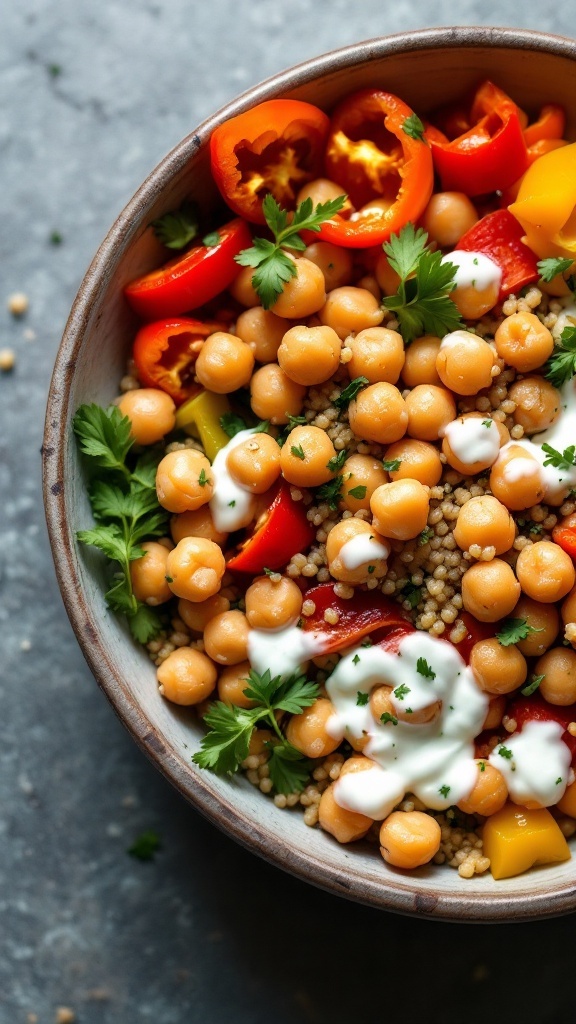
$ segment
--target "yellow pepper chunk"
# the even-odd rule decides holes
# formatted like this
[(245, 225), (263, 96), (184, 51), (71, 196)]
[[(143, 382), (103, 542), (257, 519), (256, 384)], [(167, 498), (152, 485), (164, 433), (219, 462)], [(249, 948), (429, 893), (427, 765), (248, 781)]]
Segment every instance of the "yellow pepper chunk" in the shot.
[(524, 242), (541, 258), (556, 256), (568, 257), (576, 255), (576, 142), (547, 153), (539, 158), (528, 168), (521, 181), (516, 201), (508, 208), (525, 230)]
[(543, 808), (530, 810), (508, 802), (501, 810), (487, 819), (483, 829), (483, 841), (484, 853), (490, 860), (490, 866), (493, 877), (499, 879), (515, 876), (524, 872), (537, 865), (561, 862), (570, 859), (571, 853), (566, 841), (557, 823), (549, 811)]
[(230, 438), (221, 427), (220, 417), (230, 412), (230, 406), (226, 396), (217, 394), (205, 390), (182, 405), (177, 411), (175, 425), (177, 429), (183, 429), (189, 434), (199, 437), (208, 458), (212, 462), (217, 452), (229, 442)]

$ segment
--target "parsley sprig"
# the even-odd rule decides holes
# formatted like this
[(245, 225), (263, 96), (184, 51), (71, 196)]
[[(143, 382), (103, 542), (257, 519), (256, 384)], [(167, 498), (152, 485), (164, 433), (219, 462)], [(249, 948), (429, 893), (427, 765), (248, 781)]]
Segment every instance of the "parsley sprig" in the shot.
[(528, 638), (532, 633), (542, 631), (543, 627), (539, 629), (529, 624), (526, 619), (518, 618), (509, 618), (504, 621), (500, 630), (496, 633), (496, 637), (501, 645), (506, 647), (522, 641)]
[(255, 272), (252, 278), (252, 284), (260, 299), (264, 309), (268, 309), (275, 303), (288, 281), (297, 275), (297, 265), (285, 250), (304, 252), (306, 245), (299, 232), (304, 230), (318, 232), (322, 224), (341, 210), (347, 197), (343, 195), (314, 207), (310, 197), (299, 204), (290, 220), (288, 211), (283, 210), (270, 193), (264, 197), (262, 209), (266, 222), (274, 237), (274, 241), (257, 237), (250, 248), (242, 250), (234, 259), (241, 265), (254, 268)]
[(561, 452), (553, 448), (550, 444), (545, 443), (541, 445), (542, 450), (547, 456), (543, 463), (544, 467), (551, 465), (561, 471), (568, 472), (576, 465), (576, 445), (569, 446)]
[(576, 327), (567, 326), (563, 330), (553, 353), (546, 364), (545, 376), (555, 387), (560, 388), (576, 374)]
[(150, 449), (129, 468), (127, 458), (133, 443), (130, 420), (115, 406), (105, 408), (92, 404), (80, 406), (72, 424), (82, 452), (88, 459), (91, 467), (98, 470), (89, 487), (89, 497), (96, 525), (90, 529), (79, 531), (77, 536), (82, 543), (96, 547), (118, 566), (105, 597), (109, 608), (127, 615), (132, 634), (140, 643), (146, 643), (156, 635), (162, 626), (157, 611), (136, 599), (133, 592), (130, 574), (130, 562), (145, 555), (141, 542), (165, 534), (168, 515), (158, 504), (155, 486), (155, 479), (158, 460), (157, 453)]
[(537, 264), (538, 271), (542, 280), (546, 282), (551, 282), (557, 275), (565, 273), (572, 265), (574, 261), (570, 258), (554, 257), (541, 259)]
[(308, 779), (312, 763), (286, 740), (277, 722), (275, 712), (298, 714), (314, 703), (319, 691), (318, 685), (308, 681), (304, 675), (295, 674), (284, 680), (280, 676), (272, 677), (269, 669), (261, 675), (252, 669), (247, 678), (247, 686), (243, 693), (254, 702), (254, 707), (246, 709), (220, 702), (213, 703), (204, 719), (209, 731), (202, 739), (200, 751), (194, 754), (193, 761), (202, 768), (207, 768), (218, 774), (235, 773), (248, 755), (251, 736), (258, 723), (265, 721), (275, 731), (276, 739), (270, 746), (269, 772), (274, 788), (278, 793), (286, 794), (303, 789)]
[(184, 202), (178, 210), (168, 212), (150, 223), (156, 236), (167, 248), (177, 250), (182, 249), (198, 234), (198, 214), (196, 206), (189, 202)]
[(462, 326), (461, 314), (449, 296), (455, 284), (456, 267), (444, 258), (441, 252), (431, 252), (427, 245), (428, 235), (422, 228), (415, 229), (413, 223), (408, 223), (383, 246), (391, 267), (400, 276), (400, 284), (396, 295), (385, 297), (383, 301), (385, 308), (394, 313), (399, 321), (400, 333), (407, 344), (421, 335), (428, 334), (441, 337)]

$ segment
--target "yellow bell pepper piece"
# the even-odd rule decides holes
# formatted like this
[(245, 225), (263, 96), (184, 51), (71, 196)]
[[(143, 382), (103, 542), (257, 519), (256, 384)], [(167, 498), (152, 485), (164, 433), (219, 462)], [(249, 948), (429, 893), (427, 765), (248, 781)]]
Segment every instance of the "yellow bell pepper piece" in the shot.
[(521, 181), (516, 201), (508, 208), (525, 230), (524, 242), (541, 258), (556, 256), (568, 257), (576, 255), (576, 142), (547, 153), (539, 158), (528, 168)]
[(493, 877), (499, 879), (515, 876), (524, 872), (536, 865), (546, 864), (564, 861), (570, 859), (571, 853), (566, 841), (557, 823), (548, 810), (543, 808), (530, 810), (508, 802), (501, 810), (487, 819), (483, 829), (483, 845), (484, 853), (490, 860), (490, 866)]
[(177, 429), (183, 429), (187, 433), (200, 439), (205, 452), (211, 463), (218, 451), (228, 444), (230, 438), (221, 427), (220, 416), (230, 412), (230, 405), (225, 395), (217, 394), (205, 390), (181, 406), (177, 411), (175, 425)]

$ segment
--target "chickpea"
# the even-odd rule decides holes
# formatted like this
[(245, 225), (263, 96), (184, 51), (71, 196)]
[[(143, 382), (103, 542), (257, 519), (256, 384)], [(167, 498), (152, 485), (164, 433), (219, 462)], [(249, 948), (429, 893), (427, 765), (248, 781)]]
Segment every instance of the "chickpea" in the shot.
[[(483, 413), (471, 412), (460, 416), (451, 424), (446, 427), (442, 443), (442, 451), (446, 458), (448, 465), (467, 476), (472, 476), (482, 472), (493, 464), (498, 456), (497, 444), (501, 447), (510, 441), (510, 434), (505, 425), (496, 420), (486, 419)], [(471, 420), (476, 420), (489, 425), (481, 429), (490, 431), (490, 441), (494, 440), (495, 453), (489, 450), (483, 459), (474, 461), (469, 461), (455, 454), (451, 445), (451, 437), (454, 444), (453, 428), (458, 439), (462, 426)], [(463, 444), (460, 436), (460, 447), (466, 448), (467, 444)]]
[(510, 693), (525, 682), (528, 670), (525, 658), (514, 645), (503, 646), (495, 637), (476, 642), (471, 651), (469, 664), (473, 671), (480, 689), (491, 694), (498, 695)]
[(130, 563), (130, 574), (134, 595), (137, 599), (151, 606), (162, 604), (169, 600), (173, 595), (166, 580), (167, 568), (166, 568), (169, 551), (167, 547), (155, 541), (148, 541), (139, 545), (146, 552), (143, 556)]
[(178, 603), (178, 615), (191, 630), (202, 634), (207, 624), (211, 619), (220, 614), (229, 610), (230, 606), (230, 601), (219, 593), (203, 601), (199, 602), (194, 602), (181, 598)]
[(259, 306), (261, 302), (260, 298), (254, 288), (252, 282), (255, 271), (252, 267), (242, 267), (234, 280), (228, 289), (233, 298), (241, 305), (248, 308)]
[(184, 706), (199, 704), (214, 691), (217, 675), (216, 665), (203, 653), (190, 647), (181, 647), (171, 652), (157, 669), (157, 678), (161, 695), (171, 702)]
[(482, 727), (483, 730), (495, 729), (500, 727), (507, 707), (507, 698), (502, 695), (498, 696), (494, 696), (490, 699), (487, 714)]
[(251, 670), (250, 663), (246, 660), (240, 663), (224, 668), (218, 678), (217, 690), (219, 701), (238, 707), (247, 709), (254, 706), (254, 701), (247, 697), (244, 692), (249, 686), (248, 677)]
[(464, 193), (456, 192), (441, 192), (433, 194), (422, 216), (422, 225), (429, 237), (429, 241), (435, 242), (441, 248), (453, 248), (459, 240), (478, 220), (478, 214), (470, 199)]
[[(330, 530), (326, 543), (326, 552), (329, 570), (332, 576), (340, 581), (355, 584), (367, 582), (370, 578), (382, 578), (386, 573), (389, 548), (375, 533), (374, 528), (363, 520), (353, 517), (340, 521)], [(347, 557), (352, 553), (348, 545), (360, 537), (365, 537), (364, 548), (356, 558), (356, 551), (351, 559)], [(365, 559), (358, 565), (358, 557)]]
[(495, 622), (509, 615), (520, 596), (520, 585), (510, 565), (500, 559), (496, 558), (488, 562), (478, 562), (465, 572), (462, 578), (462, 599), (464, 608), (482, 622)]
[(383, 823), (380, 832), (380, 852), (386, 862), (400, 868), (413, 869), (429, 862), (439, 850), (441, 839), (440, 825), (431, 815), (418, 811), (408, 812), (396, 811), (390, 814)]
[(509, 444), (501, 451), (491, 470), (489, 482), (492, 494), (510, 510), (517, 511), (532, 507), (541, 501), (545, 493), (540, 464), (526, 449), (519, 445)]
[(576, 781), (567, 787), (563, 796), (558, 802), (556, 806), (561, 813), (573, 818), (576, 818)]
[(228, 534), (217, 530), (209, 508), (206, 504), (195, 510), (189, 510), (171, 517), (170, 529), (175, 545), (185, 537), (200, 537), (211, 540), (223, 547), (227, 540)]
[(193, 449), (180, 449), (167, 454), (159, 463), (156, 476), (156, 489), (159, 503), (170, 512), (177, 513), (198, 509), (212, 498), (214, 487), (210, 461), (200, 452)]
[(576, 702), (576, 651), (570, 648), (556, 647), (547, 651), (536, 663), (534, 670), (535, 676), (544, 675), (539, 687), (540, 694), (548, 703), (558, 706), (567, 706)]
[(542, 323), (535, 314), (526, 312), (517, 312), (507, 317), (497, 328), (494, 339), (499, 357), (521, 373), (526, 373), (534, 370), (541, 366), (553, 352), (554, 342), (551, 332)]
[(259, 306), (254, 306), (241, 313), (236, 322), (236, 334), (251, 350), (256, 361), (263, 364), (275, 362), (277, 358), (277, 352), (286, 330), (286, 320), (278, 316), (270, 310), (266, 310)]
[(569, 555), (554, 542), (542, 540), (526, 547), (520, 552), (516, 565), (516, 572), (522, 589), (527, 596), (546, 604), (559, 601), (566, 596), (574, 585), (576, 577), (574, 565)]
[(235, 391), (249, 383), (254, 365), (254, 356), (250, 347), (237, 336), (218, 331), (208, 336), (201, 349), (197, 359), (195, 368), (196, 376), (202, 385), (209, 390), (218, 394), (227, 394)]
[(576, 586), (569, 593), (563, 603), (561, 609), (562, 620), (564, 624), (575, 623), (576, 621)]
[(226, 460), (227, 469), (234, 480), (242, 486), (255, 494), (265, 493), (273, 484), (280, 474), (280, 449), (275, 439), (270, 435), (264, 432), (259, 432), (247, 438), (242, 442), (231, 449)]
[(511, 617), (525, 620), (528, 626), (533, 627), (527, 637), (517, 643), (517, 647), (525, 657), (539, 657), (553, 644), (559, 632), (560, 625), (558, 612), (554, 604), (544, 604), (522, 595), (512, 612)]
[(285, 333), (278, 351), (278, 361), (285, 374), (292, 380), (299, 384), (309, 386), (325, 382), (337, 371), (340, 362), (341, 344), (339, 337), (329, 326), (309, 327), (297, 324)]
[(490, 386), (492, 382), (492, 370), (495, 360), (494, 353), (489, 343), (479, 337), (464, 330), (458, 330), (448, 335), (442, 340), (436, 361), (436, 369), (444, 385), (459, 395), (475, 395), (482, 389)]
[(327, 293), (334, 289), (349, 284), (352, 276), (352, 257), (349, 250), (328, 242), (314, 242), (307, 247), (303, 255), (321, 269), (325, 280), (325, 289)]
[(341, 738), (331, 736), (326, 727), (330, 719), (334, 714), (334, 708), (330, 700), (323, 698), (318, 698), (312, 705), (299, 714), (294, 716), (289, 720), (285, 733), (288, 742), (307, 757), (314, 758), (323, 757), (337, 749), (341, 742)]
[(341, 339), (345, 339), (352, 333), (356, 333), (367, 328), (378, 326), (383, 321), (384, 313), (374, 295), (368, 290), (351, 286), (344, 286), (331, 291), (318, 313), (320, 319), (322, 323), (333, 328)]
[(351, 756), (345, 760), (341, 767), (339, 778), (343, 777), (347, 774), (354, 774), (365, 770), (369, 770), (375, 767), (375, 763), (374, 760), (362, 755), (357, 756)]
[[(341, 186), (335, 182), (325, 178), (318, 178), (306, 183), (299, 191), (297, 195), (297, 206), (307, 198), (312, 199), (313, 207), (331, 200), (339, 198), (345, 194)], [(346, 200), (341, 212), (352, 211), (352, 205), (350, 201)]]
[(447, 425), (456, 418), (456, 405), (452, 394), (445, 388), (427, 384), (415, 386), (407, 396), (405, 401), (408, 418), (407, 432), (410, 436), (422, 441), (434, 441), (438, 439)]
[(353, 454), (345, 462), (341, 470), (343, 479), (341, 507), (354, 513), (362, 509), (368, 510), (370, 506), (370, 499), (375, 489), (386, 482), (386, 474), (383, 469), (380, 461), (370, 456)]
[[(468, 320), (476, 320), (481, 318), (495, 306), (498, 300), (500, 288), (500, 279), (493, 278), (487, 282), (485, 286), (480, 288), (475, 280), (467, 281), (457, 285), (450, 293), (450, 297), (458, 309), (462, 317)], [(462, 261), (458, 260), (458, 251), (448, 255), (447, 260), (462, 266)]]
[(322, 794), (319, 806), (319, 823), (322, 829), (333, 835), (336, 840), (342, 844), (361, 839), (368, 831), (372, 824), (372, 819), (365, 815), (341, 807), (336, 801), (334, 795), (335, 785), (333, 782)]
[(402, 377), (406, 385), (411, 388), (421, 385), (441, 385), (441, 381), (436, 368), (436, 360), (441, 344), (441, 339), (435, 336), (424, 336), (415, 340), (406, 348), (404, 365), (402, 371)]
[(540, 377), (526, 377), (521, 380), (516, 380), (509, 389), (508, 398), (517, 404), (513, 416), (515, 423), (523, 427), (524, 433), (528, 435), (546, 430), (558, 419), (561, 411), (561, 397), (559, 391), (548, 381)]
[(295, 261), (297, 274), (284, 284), (283, 290), (271, 308), (276, 315), (289, 319), (299, 319), (308, 317), (320, 310), (326, 302), (326, 295), (324, 277), (321, 269), (314, 263), (303, 256)]
[(296, 582), (283, 575), (277, 583), (266, 576), (262, 576), (255, 579), (245, 593), (246, 617), (249, 625), (252, 629), (265, 630), (275, 630), (295, 624), (301, 615), (302, 601), (302, 593)]
[(407, 540), (418, 536), (426, 526), (429, 512), (429, 489), (415, 479), (405, 478), (382, 485), (372, 495), (370, 506), (374, 517), (373, 526), (382, 536), (398, 540)]
[(508, 797), (508, 790), (502, 773), (496, 768), (484, 760), (479, 760), (477, 780), (469, 796), (457, 804), (458, 808), (466, 814), (477, 814), (487, 817), (498, 812), (504, 805)]
[(443, 467), (438, 450), (432, 445), (426, 442), (409, 438), (405, 438), (388, 447), (385, 453), (385, 462), (400, 462), (397, 470), (387, 470), (392, 481), (408, 478), (416, 480), (429, 487), (435, 486), (441, 478)]
[(326, 483), (333, 475), (333, 470), (328, 467), (328, 463), (336, 457), (336, 451), (327, 433), (319, 427), (305, 425), (295, 427), (288, 436), (281, 450), (281, 467), (284, 478), (297, 486), (311, 487)]
[(357, 436), (367, 440), (387, 444), (397, 441), (405, 434), (408, 421), (407, 405), (396, 386), (386, 382), (380, 382), (369, 386), (360, 391), (349, 406), (349, 419), (350, 427)]
[(251, 400), (251, 408), (260, 419), (269, 420), (272, 424), (279, 425), (287, 424), (290, 416), (298, 416), (301, 411), (306, 391), (305, 386), (296, 383), (290, 379), (276, 363), (269, 363), (257, 370), (253, 375), (250, 382)]
[(454, 532), (454, 538), (461, 550), (466, 551), (473, 545), (478, 545), (482, 548), (494, 547), (496, 555), (501, 555), (512, 547), (516, 534), (515, 522), (506, 507), (494, 497), (489, 494), (470, 498), (460, 509)]
[(117, 404), (123, 416), (127, 416), (131, 422), (131, 434), (137, 444), (145, 446), (153, 444), (159, 441), (174, 429), (175, 421), (175, 404), (172, 398), (162, 390), (153, 388), (139, 388), (125, 393)]
[(379, 256), (375, 268), (375, 273), (376, 279), (383, 293), (388, 296), (394, 295), (397, 291), (400, 283), (400, 278), (397, 272), (393, 270), (385, 253), (382, 251)]
[(384, 327), (374, 327), (360, 331), (355, 337), (348, 340), (348, 347), (352, 352), (352, 357), (346, 366), (352, 380), (363, 375), (372, 384), (384, 381), (395, 385), (399, 378), (405, 359), (403, 339), (399, 333)]
[(267, 745), (274, 739), (274, 733), (269, 729), (257, 727), (253, 732), (250, 738), (249, 745), (249, 755), (257, 754), (261, 754), (267, 749)]
[(376, 687), (371, 691), (369, 701), (371, 713), (376, 722), (380, 722), (382, 715), (386, 714), (396, 716), (395, 706), (392, 702), (391, 698), (392, 688), (390, 685), (381, 685)]
[(220, 582), (225, 570), (225, 561), (220, 547), (212, 541), (201, 538), (187, 537), (180, 541), (167, 558), (167, 574), (171, 590), (178, 596), (194, 602), (202, 602), (216, 594), (220, 588)]
[(213, 660), (222, 665), (235, 665), (247, 659), (247, 650), (249, 627), (246, 615), (238, 609), (232, 609), (210, 618), (205, 627), (203, 639), (206, 652)]

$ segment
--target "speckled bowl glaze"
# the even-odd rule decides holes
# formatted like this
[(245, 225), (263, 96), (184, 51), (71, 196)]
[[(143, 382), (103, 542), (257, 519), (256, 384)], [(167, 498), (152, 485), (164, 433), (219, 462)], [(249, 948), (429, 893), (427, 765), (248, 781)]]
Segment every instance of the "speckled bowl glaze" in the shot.
[(136, 324), (121, 295), (126, 281), (162, 262), (159, 248), (146, 229), (152, 219), (192, 197), (205, 207), (216, 207), (218, 199), (209, 171), (208, 141), (214, 127), (258, 102), (280, 96), (298, 97), (329, 109), (344, 95), (367, 85), (379, 85), (399, 95), (420, 113), (457, 96), (485, 77), (492, 78), (534, 114), (543, 102), (559, 102), (568, 110), (568, 138), (576, 138), (576, 41), (513, 29), (445, 28), (370, 40), (317, 58), (278, 75), (242, 95), (194, 130), (152, 171), (106, 236), (86, 275), (70, 315), (55, 365), (48, 405), (43, 453), (46, 514), (60, 587), (73, 628), (95, 678), (140, 747), (192, 805), (238, 842), (284, 870), (334, 893), (381, 909), (454, 921), (506, 921), (550, 917), (576, 909), (576, 860), (495, 883), (490, 875), (463, 880), (451, 869), (423, 868), (408, 875), (385, 865), (375, 849), (365, 844), (343, 847), (322, 831), (304, 826), (302, 815), (279, 810), (244, 779), (221, 779), (192, 765), (191, 754), (199, 745), (201, 730), (190, 713), (166, 702), (158, 694), (153, 666), (118, 619), (104, 607), (102, 561), (89, 549), (78, 550), (74, 533), (92, 520), (69, 420), (81, 402), (107, 403), (115, 396)]

